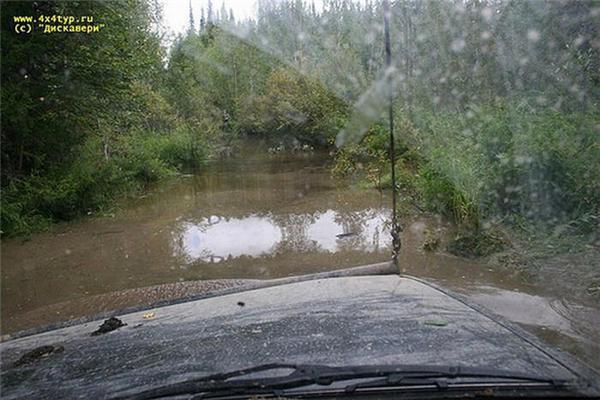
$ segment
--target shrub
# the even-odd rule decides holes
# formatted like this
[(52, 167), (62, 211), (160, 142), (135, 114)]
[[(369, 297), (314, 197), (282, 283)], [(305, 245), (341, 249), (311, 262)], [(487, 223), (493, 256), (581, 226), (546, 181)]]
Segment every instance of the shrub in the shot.
[(451, 218), (455, 221), (461, 223), (478, 224), (478, 212), (476, 204), (457, 188), (451, 179), (434, 169), (429, 164), (423, 164), (419, 169), (415, 184), (418, 194), (428, 209)]
[(149, 184), (185, 168), (201, 165), (206, 158), (207, 150), (200, 136), (189, 129), (180, 128), (172, 133), (160, 135), (143, 132), (132, 132), (119, 138), (107, 159), (101, 152), (102, 145), (99, 139), (88, 140), (79, 150), (76, 160), (66, 167), (54, 169), (43, 175), (33, 175), (24, 180), (13, 182), (2, 189), (2, 200), (0, 212), (2, 235), (18, 235), (48, 228), (53, 222), (66, 221), (101, 209), (123, 195), (134, 193)]

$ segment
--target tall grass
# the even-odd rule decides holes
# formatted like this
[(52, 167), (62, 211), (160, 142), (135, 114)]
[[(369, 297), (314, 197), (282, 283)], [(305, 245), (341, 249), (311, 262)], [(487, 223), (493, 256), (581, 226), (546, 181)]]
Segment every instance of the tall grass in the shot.
[[(598, 127), (600, 123), (600, 113), (574, 113), (566, 114), (550, 110), (542, 112), (527, 112), (506, 107), (475, 107), (462, 113), (455, 112), (435, 113), (420, 112), (416, 133), (411, 139), (419, 145), (424, 158), (428, 160), (428, 166), (450, 183), (464, 198), (465, 202), (454, 203), (461, 206), (467, 203), (484, 217), (496, 216), (509, 218), (518, 215), (536, 223), (541, 222), (559, 223), (566, 220), (575, 219), (590, 213), (597, 213), (600, 202), (600, 150), (598, 142)], [(447, 184), (440, 189), (448, 190)], [(454, 210), (460, 215), (460, 210)]]
[[(600, 146), (599, 141), (600, 113), (594, 111), (565, 113), (551, 110), (525, 110), (500, 104), (457, 111), (421, 109), (414, 110), (411, 123), (401, 114), (396, 121), (399, 149), (397, 169), (401, 187), (411, 190), (424, 208), (448, 216), (461, 225), (478, 232), (484, 222), (501, 220), (514, 225), (526, 225), (551, 228), (561, 224), (576, 225), (591, 232), (594, 228), (589, 221), (598, 221), (600, 198)], [(366, 164), (365, 170), (382, 164), (376, 155), (387, 152), (387, 143), (381, 139), (387, 134), (378, 130), (369, 132), (359, 145), (338, 152), (336, 170), (355, 172), (357, 163)], [(385, 172), (382, 181), (389, 184), (389, 172)], [(372, 135), (381, 136), (378, 140), (373, 140)]]
[(148, 184), (187, 168), (199, 166), (206, 160), (209, 151), (205, 141), (199, 133), (183, 126), (168, 134), (164, 134), (133, 132), (118, 138), (107, 157), (102, 150), (102, 143), (97, 139), (91, 139), (78, 149), (77, 158), (69, 165), (42, 175), (34, 175), (22, 180), (12, 182), (2, 190), (2, 199), (0, 212), (2, 234), (8, 236), (24, 234), (44, 229), (56, 222), (70, 220), (79, 216), (99, 211), (109, 206), (119, 197), (135, 193), (144, 188)]

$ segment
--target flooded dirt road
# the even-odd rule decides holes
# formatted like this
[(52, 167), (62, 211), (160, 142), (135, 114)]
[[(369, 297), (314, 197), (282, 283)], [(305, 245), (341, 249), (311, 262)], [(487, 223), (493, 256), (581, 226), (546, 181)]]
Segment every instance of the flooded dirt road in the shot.
[[(212, 163), (199, 174), (174, 178), (161, 183), (142, 198), (127, 202), (115, 216), (95, 217), (59, 226), (51, 233), (36, 234), (27, 240), (19, 238), (2, 241), (2, 334), (127, 306), (152, 302), (164, 290), (183, 293), (200, 280), (233, 279), (268, 279), (344, 268), (389, 260), (391, 239), (389, 233), (390, 197), (375, 190), (367, 190), (330, 177), (327, 154), (272, 155), (258, 148), (231, 159)], [(494, 268), (477, 261), (463, 259), (442, 252), (428, 253), (421, 250), (427, 229), (437, 229), (451, 235), (453, 227), (435, 217), (422, 215), (404, 219), (403, 247), (400, 262), (404, 273), (430, 280), (467, 295), (476, 302), (527, 328), (549, 343), (567, 350), (600, 370), (599, 310), (592, 304), (580, 304), (571, 299), (568, 293), (551, 293), (507, 269)], [(169, 284), (160, 289), (139, 289), (159, 284)]]

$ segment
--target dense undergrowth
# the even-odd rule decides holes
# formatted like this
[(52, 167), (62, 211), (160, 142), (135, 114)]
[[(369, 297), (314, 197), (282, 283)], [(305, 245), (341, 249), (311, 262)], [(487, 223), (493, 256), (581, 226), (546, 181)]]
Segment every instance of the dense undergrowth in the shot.
[[(549, 236), (553, 241), (552, 249), (574, 244), (569, 238), (578, 237), (578, 247), (593, 240), (598, 224), (600, 197), (600, 150), (596, 136), (596, 128), (600, 122), (600, 115), (595, 111), (568, 114), (552, 111), (526, 112), (498, 104), (494, 106), (472, 108), (458, 112), (435, 112), (417, 110), (414, 125), (404, 115), (397, 118), (397, 184), (404, 202), (408, 201), (422, 209), (444, 215), (459, 225), (460, 233), (447, 250), (459, 255), (483, 256), (500, 250), (508, 239), (506, 234), (499, 234), (499, 227), (518, 233), (532, 245), (547, 249)], [(360, 173), (364, 182), (374, 187), (391, 188), (388, 157), (388, 133), (380, 124), (368, 132), (360, 143), (344, 147), (337, 153), (334, 173), (343, 175)]]
[[(22, 235), (48, 228), (55, 222), (66, 221), (113, 207), (119, 198), (137, 193), (150, 183), (175, 173), (201, 166), (206, 160), (219, 154), (232, 154), (231, 143), (241, 136), (261, 137), (275, 142), (300, 143), (311, 147), (330, 146), (345, 122), (348, 104), (319, 81), (308, 77), (254, 45), (249, 44), (210, 21), (198, 32), (192, 29), (172, 43), (168, 52), (160, 36), (160, 6), (150, 2), (117, 0), (113, 2), (23, 2), (3, 3), (2, 66), (2, 175), (1, 232), (3, 236)], [(106, 25), (111, 27), (83, 40), (81, 36), (66, 34), (45, 35), (36, 32), (25, 42), (11, 33), (10, 15), (102, 15)], [(228, 16), (218, 22), (226, 24)]]
[[(597, 229), (600, 198), (600, 151), (598, 143), (598, 59), (596, 11), (593, 2), (507, 2), (485, 1), (447, 2), (395, 1), (391, 8), (393, 68), (386, 72), (383, 62), (382, 2), (328, 1), (321, 11), (303, 1), (260, 2), (256, 20), (237, 21), (232, 13), (208, 13), (199, 20), (189, 8), (189, 28), (167, 46), (161, 33), (160, 2), (135, 0), (87, 2), (2, 2), (2, 140), (1, 231), (4, 236), (24, 234), (110, 207), (120, 197), (137, 192), (151, 182), (201, 164), (216, 153), (231, 154), (231, 145), (238, 137), (256, 137), (277, 143), (331, 148), (348, 126), (368, 128), (366, 136), (337, 150), (334, 174), (361, 174), (366, 185), (390, 189), (387, 123), (374, 123), (387, 107), (388, 87), (395, 98), (398, 182), (403, 202), (456, 220), (462, 230), (456, 253), (467, 247), (482, 256), (498, 248), (498, 226), (519, 230), (533, 242), (579, 236), (587, 238)], [(108, 29), (90, 35), (33, 33), (25, 40), (11, 31), (13, 15), (101, 15)]]
[(68, 165), (48, 171), (41, 175), (33, 175), (21, 180), (13, 180), (3, 189), (2, 204), (2, 232), (11, 235), (27, 234), (50, 227), (53, 223), (70, 220), (83, 215), (88, 215), (114, 206), (114, 202), (122, 197), (136, 194), (150, 183), (183, 170), (200, 166), (204, 163), (207, 157), (207, 143), (199, 143), (193, 132), (183, 127), (171, 133), (163, 135), (145, 133), (124, 137), (112, 148), (110, 157), (106, 157), (97, 151), (101, 144), (93, 141), (87, 142), (78, 149), (76, 158)]

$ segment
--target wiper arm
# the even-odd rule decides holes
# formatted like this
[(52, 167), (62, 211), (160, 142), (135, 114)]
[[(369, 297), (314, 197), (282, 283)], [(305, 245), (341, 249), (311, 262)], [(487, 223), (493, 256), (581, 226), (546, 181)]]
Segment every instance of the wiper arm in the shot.
[(346, 386), (343, 390), (347, 393), (351, 393), (359, 389), (380, 387), (418, 385), (434, 385), (443, 390), (448, 387), (448, 379), (461, 378), (468, 378), (492, 380), (489, 383), (493, 384), (495, 382), (510, 383), (515, 385), (536, 383), (542, 386), (548, 386), (554, 389), (567, 388), (567, 381), (508, 371), (494, 369), (474, 367), (425, 367), (425, 370), (420, 367), (411, 367), (404, 371), (391, 373), (382, 378), (379, 378)]
[[(271, 363), (225, 373), (221, 373), (187, 381), (164, 386), (135, 394), (115, 398), (140, 399), (149, 399), (161, 397), (195, 393), (217, 393), (221, 396), (224, 392), (249, 391), (259, 389), (263, 392), (268, 388), (272, 390), (303, 386), (307, 384), (329, 385), (332, 381), (321, 377), (327, 371), (337, 369), (334, 367), (303, 365), (279, 363)], [(230, 380), (230, 379), (260, 372), (271, 371), (281, 369), (293, 369), (292, 373), (279, 377), (267, 378)]]
[[(527, 382), (545, 383), (556, 388), (561, 387), (564, 382), (533, 375), (495, 369), (472, 367), (451, 366), (393, 365), (338, 367), (315, 365), (272, 363), (226, 373), (222, 373), (160, 387), (132, 395), (127, 395), (127, 399), (146, 399), (187, 394), (202, 394), (201, 397), (211, 397), (237, 393), (250, 394), (264, 394), (268, 393), (283, 394), (283, 390), (312, 385), (326, 386), (338, 381), (372, 378), (382, 378), (349, 386), (341, 389), (350, 392), (360, 388), (412, 384), (435, 384), (441, 388), (444, 384), (443, 378), (467, 378), (500, 379)], [(283, 376), (263, 378), (239, 378), (248, 375), (268, 371), (274, 371), (281, 369), (293, 369), (291, 373)]]

